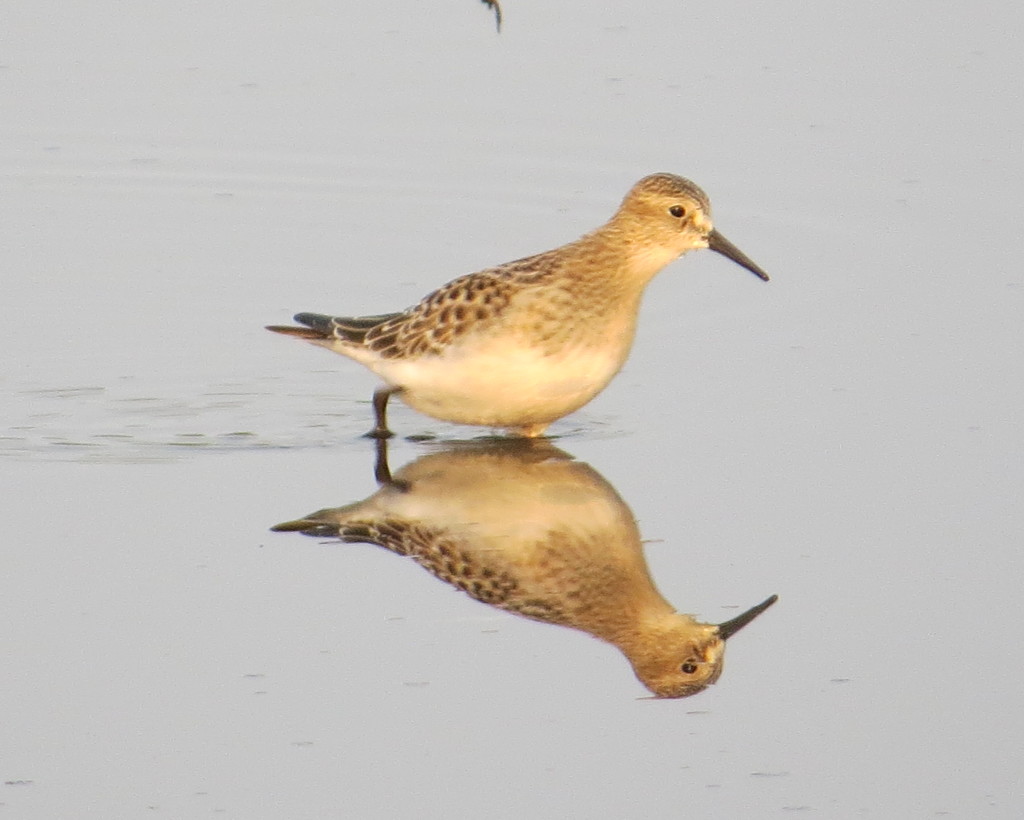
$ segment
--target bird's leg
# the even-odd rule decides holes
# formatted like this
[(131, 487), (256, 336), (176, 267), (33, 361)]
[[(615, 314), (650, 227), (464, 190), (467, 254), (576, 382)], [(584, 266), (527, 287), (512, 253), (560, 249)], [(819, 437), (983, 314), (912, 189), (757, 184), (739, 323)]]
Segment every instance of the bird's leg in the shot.
[(390, 487), (401, 492), (407, 492), (410, 487), (410, 482), (394, 479), (391, 472), (388, 459), (388, 447), (386, 438), (375, 438), (375, 454), (374, 477), (379, 485)]
[(374, 475), (375, 479), (379, 485), (385, 485), (393, 483), (393, 480), (388, 461), (388, 454), (387, 439), (380, 437), (375, 439), (375, 456)]
[(378, 439), (384, 439), (392, 437), (393, 433), (387, 428), (386, 416), (387, 404), (389, 399), (392, 394), (398, 392), (400, 388), (390, 387), (380, 387), (374, 391), (372, 403), (375, 417), (375, 427), (365, 435), (368, 437)]

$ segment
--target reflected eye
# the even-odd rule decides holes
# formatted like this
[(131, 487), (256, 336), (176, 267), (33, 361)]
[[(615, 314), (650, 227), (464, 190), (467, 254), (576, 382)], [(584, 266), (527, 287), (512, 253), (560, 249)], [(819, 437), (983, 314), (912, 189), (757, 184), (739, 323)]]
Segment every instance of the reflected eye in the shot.
[(694, 674), (698, 668), (696, 664), (692, 662), (685, 662), (681, 667), (681, 671), (686, 674)]
[(686, 214), (686, 210), (683, 206), (679, 205), (674, 205), (669, 208), (669, 212), (673, 217), (680, 218), (684, 217)]

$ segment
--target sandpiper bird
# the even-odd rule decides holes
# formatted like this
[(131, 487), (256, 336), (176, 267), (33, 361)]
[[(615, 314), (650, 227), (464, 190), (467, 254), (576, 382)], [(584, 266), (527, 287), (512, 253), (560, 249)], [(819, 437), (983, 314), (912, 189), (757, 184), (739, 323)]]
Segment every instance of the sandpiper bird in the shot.
[(346, 542), (369, 542), (413, 559), (428, 571), (480, 601), (529, 618), (581, 630), (614, 645), (627, 657), (640, 681), (659, 698), (693, 695), (718, 680), (722, 672), (726, 640), (775, 602), (776, 596), (721, 624), (704, 623), (677, 611), (657, 591), (649, 573), (634, 516), (619, 495), (597, 472), (544, 441), (509, 440), (456, 446), (420, 458), (391, 477), (381, 440), (377, 472), (382, 488), (364, 501), (315, 513), (274, 527), (274, 531), (300, 531), (313, 536), (335, 536)]
[(643, 178), (629, 191), (615, 215), (600, 228), (563, 247), (456, 278), (404, 312), (349, 318), (310, 313), (298, 313), (293, 319), (304, 327), (269, 326), (272, 331), (296, 336), (363, 363), (385, 382), (373, 395), (375, 425), (368, 435), (387, 438), (386, 410), (389, 397), (395, 394), (414, 409), (440, 420), (508, 429), (514, 435), (537, 437), (554, 421), (582, 407), (607, 385), (626, 361), (633, 339), (643, 289), (663, 267), (690, 250), (711, 248), (767, 281), (769, 276), (713, 227), (709, 199), (697, 185), (679, 176), (661, 173)]

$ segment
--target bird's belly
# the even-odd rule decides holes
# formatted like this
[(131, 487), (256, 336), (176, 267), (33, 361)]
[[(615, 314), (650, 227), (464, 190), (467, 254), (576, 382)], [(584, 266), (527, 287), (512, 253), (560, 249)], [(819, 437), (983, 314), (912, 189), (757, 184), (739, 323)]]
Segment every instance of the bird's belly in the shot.
[(626, 351), (602, 350), (578, 346), (550, 355), (529, 351), (511, 352), (507, 349), (420, 358), (403, 362), (393, 360), (379, 363), (377, 371), (386, 381), (402, 389), (401, 399), (414, 409), (440, 419), (461, 423), (500, 427), (513, 427), (548, 423), (580, 408), (605, 387), (622, 365)]

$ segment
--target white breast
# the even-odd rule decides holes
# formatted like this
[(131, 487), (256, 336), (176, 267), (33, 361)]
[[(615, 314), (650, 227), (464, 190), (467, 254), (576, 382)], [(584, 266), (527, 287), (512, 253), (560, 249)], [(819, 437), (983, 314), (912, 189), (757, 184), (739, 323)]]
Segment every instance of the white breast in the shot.
[(603, 348), (572, 346), (554, 355), (544, 355), (534, 350), (493, 344), (471, 350), (449, 351), (443, 356), (430, 356), (409, 361), (379, 360), (370, 367), (390, 384), (403, 388), (401, 399), (410, 406), (433, 417), (461, 423), (501, 427), (512, 427), (549, 422), (575, 411), (601, 391), (620, 368), (628, 351), (628, 346), (613, 345)]

